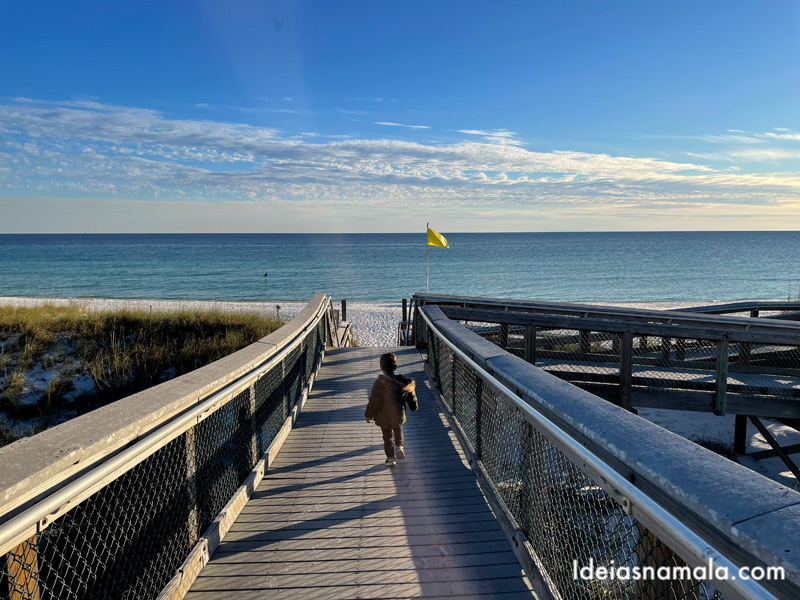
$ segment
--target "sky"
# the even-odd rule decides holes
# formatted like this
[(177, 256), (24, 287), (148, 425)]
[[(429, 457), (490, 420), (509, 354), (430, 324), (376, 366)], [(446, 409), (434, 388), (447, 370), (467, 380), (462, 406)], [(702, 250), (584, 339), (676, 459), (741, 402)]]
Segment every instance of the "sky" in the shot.
[(192, 1), (28, 2), (0, 3), (0, 233), (111, 232), (357, 232), (424, 231), (426, 221), (440, 231), (800, 230), (800, 4), (794, 0), (701, 2), (497, 1)]

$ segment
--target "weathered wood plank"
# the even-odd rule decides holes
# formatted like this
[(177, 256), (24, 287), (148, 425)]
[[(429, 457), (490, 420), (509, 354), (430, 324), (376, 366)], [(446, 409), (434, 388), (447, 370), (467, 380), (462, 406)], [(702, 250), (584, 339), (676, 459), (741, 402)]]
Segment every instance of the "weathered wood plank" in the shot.
[(265, 575), (275, 574), (296, 575), (364, 571), (382, 572), (383, 571), (417, 569), (448, 569), (495, 565), (513, 565), (519, 568), (518, 562), (513, 552), (497, 552), (495, 553), (456, 555), (445, 556), (439, 555), (415, 558), (405, 557), (393, 557), (393, 561), (388, 561), (382, 556), (357, 559), (338, 559), (335, 554), (331, 554), (329, 560), (321, 559), (315, 554), (308, 560), (278, 561), (270, 555), (265, 563), (263, 554), (253, 553), (228, 554), (209, 566), (209, 575), (226, 572), (228, 568), (237, 568), (244, 570), (241, 566), (254, 562), (262, 563), (261, 572)]
[[(213, 591), (221, 598), (229, 597), (242, 598), (242, 593), (269, 591), (270, 599), (290, 598), (295, 600), (299, 597), (305, 599), (322, 598), (334, 600), (348, 598), (396, 598), (429, 597), (439, 598), (457, 595), (495, 594), (503, 592), (520, 592), (526, 589), (521, 577), (511, 575), (505, 578), (466, 580), (458, 579), (459, 573), (449, 573), (445, 571), (432, 571), (432, 575), (442, 577), (442, 581), (415, 580), (415, 576), (428, 575), (427, 570), (414, 573), (394, 572), (381, 573), (380, 581), (385, 583), (377, 583), (374, 573), (345, 574), (337, 578), (327, 576), (324, 585), (310, 586), (303, 585), (301, 576), (294, 582), (282, 581), (275, 577), (256, 576), (223, 578), (213, 577), (199, 578), (191, 591)], [(235, 591), (235, 596), (222, 595), (227, 590)], [(458, 570), (462, 577), (464, 570)]]
[(785, 328), (775, 327), (760, 327), (749, 324), (746, 328), (712, 321), (700, 321), (690, 324), (646, 322), (635, 320), (608, 319), (587, 317), (564, 316), (556, 314), (542, 314), (444, 306), (441, 311), (448, 317), (457, 321), (469, 321), (543, 327), (559, 329), (617, 333), (628, 333), (651, 336), (711, 340), (727, 338), (732, 341), (771, 343), (791, 345), (800, 345), (800, 328), (794, 326)]
[[(528, 311), (543, 314), (567, 315), (596, 318), (608, 318), (647, 321), (666, 321), (692, 324), (700, 322), (711, 322), (733, 327), (746, 328), (757, 327), (763, 325), (768, 327), (774, 324), (764, 320), (755, 323), (744, 317), (719, 316), (713, 313), (744, 311), (757, 304), (768, 310), (783, 310), (798, 309), (800, 302), (762, 302), (733, 304), (672, 310), (640, 309), (572, 303), (561, 303), (443, 295), (427, 294), (416, 294), (414, 299), (419, 303), (435, 303), (441, 306), (447, 305), (494, 310)], [(760, 312), (756, 309), (751, 311), (751, 317), (758, 317)], [(800, 324), (786, 324), (796, 329), (800, 328)]]
[[(212, 564), (197, 589), (216, 589), (220, 584), (224, 586), (231, 580), (247, 589), (266, 589), (292, 587), (296, 589), (335, 586), (362, 586), (376, 583), (375, 574), (370, 570), (341, 571), (336, 573), (315, 573), (285, 574), (280, 572), (272, 574), (253, 574), (252, 564), (226, 565), (222, 568), (216, 568)], [(507, 564), (464, 566), (454, 568), (418, 569), (413, 565), (406, 569), (395, 569), (380, 571), (380, 584), (419, 584), (426, 583), (494, 581), (500, 579), (509, 579), (520, 576), (520, 564)]]
[[(271, 545), (238, 543), (236, 548), (221, 546), (213, 557), (215, 561), (230, 557), (237, 559), (241, 557), (248, 557), (254, 562), (282, 562), (300, 560), (356, 560), (374, 558), (386, 559), (386, 550), (380, 547), (318, 548), (311, 545), (301, 554), (294, 549), (285, 545)], [(422, 559), (434, 556), (459, 556), (508, 552), (508, 541), (494, 541), (477, 544), (473, 542), (443, 544), (434, 546), (397, 546), (393, 551), (393, 557), (398, 559), (405, 558)]]
[(714, 414), (720, 416), (726, 414), (726, 397), (728, 386), (728, 339), (723, 339), (718, 342), (716, 365), (715, 390), (714, 397)]
[(384, 467), (381, 430), (364, 422), (363, 413), (372, 382), (378, 373), (378, 357), (388, 349), (342, 349), (329, 351), (303, 412), (259, 486), (189, 591), (188, 598), (259, 597), (269, 590), (269, 598), (335, 598), (488, 597), (531, 598), (530, 587), (459, 446), (455, 444), (428, 385), (418, 353), (411, 348), (397, 349), (400, 371), (417, 379), (420, 410), (410, 414), (403, 433), (407, 458), (392, 469)]

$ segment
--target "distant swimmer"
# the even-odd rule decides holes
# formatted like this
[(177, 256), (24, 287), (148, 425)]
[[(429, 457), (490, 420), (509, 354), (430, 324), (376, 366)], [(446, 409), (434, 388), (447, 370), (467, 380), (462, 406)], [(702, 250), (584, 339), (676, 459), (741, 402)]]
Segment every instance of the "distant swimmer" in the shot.
[(265, 272), (264, 277), (267, 277), (268, 275), (268, 273), (266, 273)]

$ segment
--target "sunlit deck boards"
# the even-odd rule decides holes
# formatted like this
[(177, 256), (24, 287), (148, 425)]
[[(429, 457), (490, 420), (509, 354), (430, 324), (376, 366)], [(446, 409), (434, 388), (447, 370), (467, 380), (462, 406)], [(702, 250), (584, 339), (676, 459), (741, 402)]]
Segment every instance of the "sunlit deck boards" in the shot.
[(378, 357), (388, 349), (357, 348), (328, 351), (306, 406), (269, 472), (191, 589), (188, 598), (335, 598), (532, 598), (519, 565), (460, 452), (451, 437), (428, 384), (416, 349), (396, 348), (400, 371), (417, 380), (420, 409), (410, 415), (404, 428), (408, 458), (392, 469), (385, 468), (380, 430), (362, 419), (368, 391), (378, 372)]

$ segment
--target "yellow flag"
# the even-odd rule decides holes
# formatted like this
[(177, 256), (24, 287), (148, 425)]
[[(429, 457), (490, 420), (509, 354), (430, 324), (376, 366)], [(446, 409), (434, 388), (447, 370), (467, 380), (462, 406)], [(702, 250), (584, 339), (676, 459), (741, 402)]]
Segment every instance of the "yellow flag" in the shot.
[(439, 233), (428, 227), (428, 246), (436, 246), (440, 247), (449, 248), (446, 238)]

